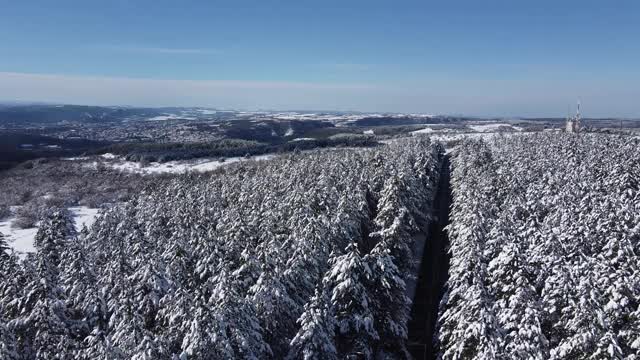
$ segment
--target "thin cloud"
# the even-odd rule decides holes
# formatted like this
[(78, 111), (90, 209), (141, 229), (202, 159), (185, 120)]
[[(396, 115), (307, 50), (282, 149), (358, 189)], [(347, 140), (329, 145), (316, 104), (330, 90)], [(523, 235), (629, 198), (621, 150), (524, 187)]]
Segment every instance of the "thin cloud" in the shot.
[(180, 48), (158, 47), (127, 45), (100, 45), (91, 47), (102, 50), (117, 52), (144, 53), (153, 54), (183, 55), (203, 55), (220, 54), (223, 52), (219, 49), (201, 48)]
[(497, 82), (489, 80), (471, 79), (453, 81), (447, 76), (419, 79), (406, 83), (351, 83), (227, 80), (169, 80), (117, 77), (81, 76), (0, 72), (0, 99), (101, 105), (120, 104), (147, 106), (203, 106), (248, 109), (322, 109), (345, 110), (357, 109), (363, 111), (486, 115), (491, 116), (564, 116), (567, 102), (573, 102), (575, 98), (567, 99), (567, 94), (581, 94), (582, 102), (589, 105), (589, 117), (617, 116), (630, 117), (640, 117), (635, 101), (638, 97), (638, 90), (634, 87), (620, 87), (619, 82), (614, 79), (596, 82), (586, 81), (574, 84), (558, 84), (550, 90), (545, 78), (537, 82), (505, 81)]
[(205, 106), (254, 109), (261, 108), (305, 108), (316, 109), (326, 107), (341, 109), (350, 108), (353, 104), (352, 99), (371, 92), (379, 91), (375, 85), (364, 84), (305, 82), (271, 81), (220, 80), (168, 80), (116, 77), (80, 76), (0, 72), (0, 99), (37, 100), (64, 103), (77, 103), (101, 105), (114, 104), (125, 104), (149, 106)]
[(324, 63), (316, 64), (316, 66), (320, 67), (333, 69), (337, 70), (356, 71), (362, 71), (371, 70), (377, 66), (373, 64), (357, 63), (341, 62), (337, 62), (335, 63)]

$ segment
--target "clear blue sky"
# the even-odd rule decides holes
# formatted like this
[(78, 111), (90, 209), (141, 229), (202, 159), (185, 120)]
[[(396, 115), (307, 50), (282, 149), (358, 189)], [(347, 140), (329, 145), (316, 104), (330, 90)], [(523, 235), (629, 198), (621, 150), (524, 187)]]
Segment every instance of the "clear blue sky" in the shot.
[(163, 105), (195, 105), (221, 107), (349, 110), (473, 114), (480, 115), (565, 115), (567, 105), (580, 96), (588, 116), (640, 116), (640, 1), (439, 1), (179, 1), (70, 1), (0, 1), (0, 100), (31, 100), (98, 104)]

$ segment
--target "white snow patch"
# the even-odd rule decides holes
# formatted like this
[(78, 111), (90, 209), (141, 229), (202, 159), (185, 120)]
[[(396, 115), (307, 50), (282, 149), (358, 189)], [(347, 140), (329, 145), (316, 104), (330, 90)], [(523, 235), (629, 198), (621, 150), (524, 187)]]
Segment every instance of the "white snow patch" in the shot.
[(96, 219), (100, 210), (100, 209), (91, 208), (84, 206), (79, 206), (77, 207), (70, 207), (69, 211), (73, 214), (76, 228), (78, 231), (82, 229), (83, 225), (89, 228), (92, 226)]
[(294, 142), (301, 141), (312, 141), (316, 139), (313, 138), (297, 138), (290, 140)]
[(467, 127), (477, 132), (493, 132), (497, 131), (500, 127), (504, 127), (511, 128), (518, 131), (520, 131), (523, 129), (504, 123), (493, 123), (489, 124), (485, 124), (467, 125)]
[[(61, 160), (68, 161), (78, 161), (87, 160), (91, 158), (91, 156), (79, 156), (77, 157), (69, 157), (61, 158)], [(119, 158), (119, 156), (112, 153), (105, 153), (98, 156), (102, 158), (110, 160), (117, 159)]]
[(290, 127), (289, 127), (284, 135), (285, 136), (292, 136), (294, 134), (294, 130)]
[(146, 119), (149, 121), (162, 121), (174, 119), (178, 118), (176, 116), (172, 114), (173, 115), (162, 115), (153, 117)]
[[(14, 249), (20, 258), (24, 258), (28, 253), (32, 253), (36, 251), (34, 244), (34, 238), (38, 231), (37, 227), (23, 229), (13, 228), (11, 225), (15, 219), (15, 216), (10, 217), (0, 221), (0, 232), (4, 235), (7, 240), (8, 245)], [(90, 227), (94, 222), (99, 212), (99, 209), (89, 208), (85, 206), (79, 206), (77, 207), (70, 207), (69, 209), (75, 221), (76, 230), (80, 231), (83, 225)]]
[[(142, 174), (159, 174), (166, 173), (179, 174), (193, 171), (198, 172), (205, 172), (214, 170), (226, 165), (238, 162), (251, 160), (260, 161), (272, 159), (278, 155), (272, 154), (265, 154), (247, 158), (243, 157), (237, 157), (227, 158), (223, 161), (216, 159), (201, 159), (194, 161), (172, 161), (163, 163), (153, 162), (142, 168), (139, 163), (130, 161), (114, 162), (105, 162), (104, 165), (110, 168), (126, 172), (130, 172)], [(95, 161), (92, 166), (98, 166)]]
[[(489, 139), (496, 136), (511, 136), (527, 134), (532, 132), (478, 132), (476, 133), (437, 133), (433, 135), (428, 135), (432, 140), (444, 142), (451, 141), (461, 140), (466, 138), (477, 139)], [(424, 136), (424, 134), (412, 134), (415, 135), (420, 135)]]
[(103, 157), (101, 158), (110, 159), (116, 159), (118, 156), (112, 153), (106, 153), (99, 156)]
[(19, 229), (11, 227), (11, 224), (16, 217), (10, 217), (0, 221), (0, 231), (5, 237), (9, 246), (13, 248), (22, 259), (27, 253), (35, 251), (34, 244), (34, 238), (37, 232), (37, 228)]
[(434, 131), (434, 129), (428, 127), (426, 128), (410, 132), (413, 134), (424, 134), (433, 133)]
[(382, 139), (378, 140), (378, 142), (384, 144), (388, 145), (393, 143), (399, 140), (397, 139), (399, 138), (392, 138), (388, 139)]
[(90, 158), (87, 156), (81, 156), (79, 157), (69, 157), (61, 158), (61, 160), (68, 161), (77, 161), (86, 160)]
[(367, 130), (363, 131), (363, 134), (368, 135), (375, 135), (374, 130), (370, 129), (371, 130)]
[(184, 116), (173, 114), (169, 114), (167, 115), (163, 115), (152, 117), (147, 119), (147, 121), (164, 121), (177, 119), (184, 120), (196, 120), (196, 118), (191, 116)]

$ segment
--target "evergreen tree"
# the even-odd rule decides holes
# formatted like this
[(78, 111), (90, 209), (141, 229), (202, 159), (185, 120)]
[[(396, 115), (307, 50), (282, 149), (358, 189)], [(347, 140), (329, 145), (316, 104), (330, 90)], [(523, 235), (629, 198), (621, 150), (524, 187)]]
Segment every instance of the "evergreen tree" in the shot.
[(405, 344), (408, 335), (407, 326), (411, 301), (406, 295), (405, 283), (398, 268), (395, 264), (390, 250), (385, 247), (385, 243), (380, 243), (364, 258), (371, 270), (371, 277), (369, 291), (375, 320), (374, 324), (380, 339), (378, 348), (388, 354), (397, 354), (400, 358), (409, 356)]
[(372, 349), (379, 336), (374, 325), (374, 315), (371, 306), (371, 300), (368, 295), (367, 287), (371, 276), (371, 269), (361, 256), (356, 244), (352, 243), (345, 249), (346, 253), (331, 260), (331, 266), (323, 281), (324, 286), (331, 290), (331, 311), (335, 316), (335, 320), (337, 327), (337, 332), (336, 346), (340, 357), (359, 355), (371, 359), (374, 355)]
[[(9, 327), (5, 318), (0, 310), (0, 358), (8, 360), (16, 360), (20, 359), (18, 352), (16, 341), (13, 331)], [(0, 243), (2, 240), (0, 235), (0, 237)]]
[(72, 351), (76, 346), (69, 330), (69, 321), (66, 315), (64, 294), (59, 282), (60, 274), (59, 268), (60, 260), (66, 244), (74, 233), (71, 229), (73, 223), (66, 213), (55, 211), (45, 217), (42, 221), (38, 231), (37, 253), (35, 257), (36, 265), (36, 276), (31, 283), (27, 285), (22, 303), (21, 317), (13, 322), (18, 335), (19, 344), (23, 353), (38, 359), (52, 359), (59, 358)]
[[(260, 359), (273, 353), (263, 334), (267, 335), (256, 315), (258, 312), (253, 302), (249, 301), (238, 294), (237, 285), (232, 283), (231, 279), (222, 268), (214, 280), (215, 284), (210, 302), (216, 314), (216, 324), (217, 330), (214, 338), (227, 339), (220, 344), (227, 344), (224, 348), (231, 348), (235, 357), (250, 359)], [(262, 306), (273, 304), (268, 301), (261, 301)], [(271, 313), (263, 312), (264, 316)]]
[(293, 360), (293, 359), (316, 360), (332, 360), (338, 358), (334, 340), (335, 321), (333, 316), (330, 312), (329, 303), (329, 299), (323, 290), (316, 290), (315, 294), (311, 299), (309, 303), (305, 305), (305, 310), (298, 320), (300, 327), (296, 335), (291, 342), (291, 347), (287, 358)]

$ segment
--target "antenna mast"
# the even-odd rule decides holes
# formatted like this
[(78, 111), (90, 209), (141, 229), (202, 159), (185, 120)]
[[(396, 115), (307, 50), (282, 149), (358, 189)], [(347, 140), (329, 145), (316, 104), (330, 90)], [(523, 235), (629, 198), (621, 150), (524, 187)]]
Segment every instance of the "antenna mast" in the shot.
[(576, 128), (579, 130), (581, 127), (581, 116), (580, 111), (581, 103), (579, 98), (577, 101), (576, 119), (575, 117), (576, 124)]

